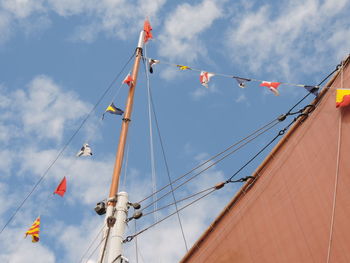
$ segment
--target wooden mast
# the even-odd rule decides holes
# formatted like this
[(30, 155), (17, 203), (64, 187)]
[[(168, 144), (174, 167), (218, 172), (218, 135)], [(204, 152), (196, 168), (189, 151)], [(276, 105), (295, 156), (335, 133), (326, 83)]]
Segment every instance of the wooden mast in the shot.
[[(138, 45), (136, 49), (136, 54), (135, 61), (133, 66), (132, 75), (132, 83), (131, 81), (128, 97), (126, 103), (126, 107), (123, 120), (116, 157), (110, 190), (109, 195), (110, 199), (114, 198), (118, 192), (118, 188), (119, 184), (120, 176), (123, 160), (129, 125), (131, 120), (131, 116), (133, 107), (134, 95), (137, 81), (139, 66), (142, 55), (142, 50), (144, 39), (144, 31), (141, 31), (140, 37)], [(109, 202), (108, 206), (109, 205), (115, 205), (115, 202)]]

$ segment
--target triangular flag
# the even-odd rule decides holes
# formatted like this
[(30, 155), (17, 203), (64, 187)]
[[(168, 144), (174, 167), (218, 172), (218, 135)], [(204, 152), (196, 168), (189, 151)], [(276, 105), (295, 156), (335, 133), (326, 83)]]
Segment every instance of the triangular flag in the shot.
[(204, 87), (208, 88), (208, 82), (209, 82), (211, 77), (215, 76), (215, 74), (202, 71), (200, 75), (200, 82)]
[(54, 194), (61, 195), (59, 196), (63, 197), (66, 191), (67, 185), (66, 181), (66, 177), (65, 176), (57, 187), (55, 191), (54, 190)]
[(104, 114), (107, 112), (112, 113), (110, 114), (121, 115), (125, 112), (124, 111), (116, 107), (113, 102), (106, 108), (106, 109), (102, 116), (102, 121), (104, 118)]
[(148, 63), (149, 61), (149, 70), (152, 75), (153, 72), (153, 68), (151, 67), (155, 64), (157, 64), (161, 62), (158, 60), (153, 59), (149, 59)]
[(39, 241), (40, 224), (40, 215), (34, 222), (32, 225), (25, 234), (25, 237), (28, 237), (26, 236), (31, 235), (32, 237), (32, 242), (35, 243)]
[(80, 150), (76, 155), (77, 157), (84, 156), (90, 156), (92, 155), (92, 151), (90, 146), (87, 143), (83, 144), (83, 145)]
[(152, 31), (151, 33), (152, 29), (152, 28), (148, 19), (144, 21), (144, 31), (145, 33), (144, 38), (144, 42), (145, 44), (148, 40), (153, 38)]
[(317, 86), (312, 86), (304, 85), (304, 88), (309, 92), (313, 94), (317, 97), (319, 93), (319, 87)]
[(130, 87), (133, 81), (133, 79), (131, 75), (129, 73), (122, 82), (126, 84)]
[(278, 86), (282, 83), (276, 82), (261, 81), (263, 82), (259, 85), (262, 86), (267, 87), (269, 89), (277, 96), (279, 95), (279, 91), (277, 90)]
[(252, 80), (249, 79), (236, 77), (232, 77), (235, 78), (237, 82), (239, 87), (241, 88), (245, 88), (245, 83)]
[(190, 70), (191, 68), (187, 66), (181, 65), (175, 65), (181, 70)]
[(350, 105), (350, 89), (337, 89), (336, 92), (336, 108), (341, 107), (345, 107)]

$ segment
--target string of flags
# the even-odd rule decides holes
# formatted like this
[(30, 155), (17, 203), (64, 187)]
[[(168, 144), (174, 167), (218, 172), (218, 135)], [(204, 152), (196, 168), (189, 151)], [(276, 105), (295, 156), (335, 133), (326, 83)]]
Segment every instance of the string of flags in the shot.
[(211, 78), (215, 76), (219, 76), (223, 77), (232, 78), (236, 80), (238, 87), (242, 88), (246, 88), (248, 82), (260, 82), (260, 86), (265, 87), (273, 93), (274, 95), (279, 96), (279, 89), (278, 91), (279, 86), (283, 84), (285, 85), (301, 87), (305, 88), (306, 90), (316, 96), (318, 96), (319, 92), (319, 86), (313, 86), (301, 84), (297, 84), (284, 82), (275, 82), (250, 78), (246, 78), (232, 75), (223, 74), (219, 73), (209, 72), (205, 70), (193, 68), (188, 66), (166, 62), (151, 58), (144, 58), (148, 60), (149, 73), (155, 73), (153, 68), (155, 64), (161, 63), (166, 64), (177, 67), (179, 70), (184, 71), (188, 70), (200, 72), (199, 76), (199, 80), (200, 84), (207, 88)]
[[(40, 217), (39, 215), (31, 226), (25, 233), (25, 238), (29, 235), (33, 236), (32, 237), (32, 242), (34, 243), (39, 242), (40, 238), (39, 236), (40, 230), (40, 226), (41, 220), (40, 222)], [(67, 190), (67, 180), (65, 176), (64, 176), (60, 183), (58, 185), (53, 193), (58, 195), (62, 197), (64, 197), (65, 194)], [(86, 143), (84, 143), (82, 147), (78, 153), (76, 155), (77, 157), (86, 156), (90, 156), (92, 155), (92, 151), (90, 146)]]

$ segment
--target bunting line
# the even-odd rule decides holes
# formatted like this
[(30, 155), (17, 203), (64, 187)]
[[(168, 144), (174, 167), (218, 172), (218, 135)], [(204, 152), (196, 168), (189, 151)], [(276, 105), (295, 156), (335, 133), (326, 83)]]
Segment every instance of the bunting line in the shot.
[[(220, 73), (218, 73), (201, 69), (195, 68), (181, 64), (171, 63), (173, 62), (164, 61), (152, 58), (144, 57), (148, 62), (149, 60), (149, 68), (152, 74), (153, 70), (152, 65), (156, 63), (156, 64), (161, 63), (175, 67), (182, 71), (187, 71), (187, 70), (199, 72), (201, 74), (202, 72), (211, 74), (217, 76), (224, 77), (232, 79), (236, 79), (238, 86), (242, 88), (246, 88), (245, 87), (246, 82), (258, 82), (265, 85), (261, 85), (266, 87), (266, 83), (274, 83), (272, 84), (278, 83), (278, 85), (283, 85), (301, 87), (305, 88), (308, 92), (313, 93), (316, 97), (319, 93), (314, 90), (317, 90), (318, 92), (319, 86), (315, 85), (297, 84), (296, 83), (271, 81), (262, 80), (253, 78), (248, 78), (239, 76)], [(277, 88), (273, 88), (269, 90), (273, 91), (276, 95), (278, 94), (277, 89)]]

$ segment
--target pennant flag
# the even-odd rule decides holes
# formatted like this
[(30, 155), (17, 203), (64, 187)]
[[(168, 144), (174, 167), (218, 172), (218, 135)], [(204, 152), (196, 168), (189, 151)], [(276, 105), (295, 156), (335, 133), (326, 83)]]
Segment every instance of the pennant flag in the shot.
[(108, 112), (112, 114), (118, 115), (122, 115), (124, 112), (124, 111), (116, 107), (113, 103), (113, 101), (106, 109), (102, 116), (102, 121), (104, 118), (104, 116), (106, 112)]
[(350, 105), (350, 89), (337, 89), (336, 94), (336, 108), (341, 107), (345, 107), (349, 105)]
[(39, 241), (40, 224), (40, 215), (34, 222), (32, 225), (25, 234), (25, 237), (28, 237), (26, 236), (31, 235), (32, 237), (32, 242), (35, 243)]
[(191, 68), (187, 66), (181, 65), (175, 65), (181, 70), (191, 70)]
[(148, 19), (144, 21), (144, 30), (145, 34), (144, 38), (144, 42), (145, 44), (148, 40), (153, 38), (152, 31), (151, 33), (152, 29), (152, 28)]
[(317, 86), (312, 86), (304, 85), (304, 88), (309, 92), (313, 94), (317, 97), (319, 93), (319, 87)]
[(153, 59), (149, 59), (148, 63), (149, 61), (149, 71), (152, 75), (153, 71), (152, 65), (153, 66), (155, 64), (157, 64), (161, 62), (158, 60)]
[(130, 76), (130, 72), (125, 78), (123, 81), (123, 83), (127, 84), (129, 87), (130, 87), (133, 81), (133, 79), (131, 75)]
[(61, 195), (59, 196), (63, 197), (66, 191), (67, 184), (66, 183), (66, 178), (65, 176), (57, 187), (55, 191), (54, 190), (54, 194)]
[(279, 95), (279, 91), (277, 90), (278, 86), (282, 83), (276, 82), (272, 82), (264, 81), (259, 85), (262, 86), (267, 87), (269, 89), (277, 96)]
[(237, 82), (239, 87), (241, 88), (245, 88), (245, 83), (252, 80), (249, 79), (236, 77), (232, 77), (235, 78)]
[(85, 143), (80, 150), (76, 155), (77, 157), (84, 156), (90, 156), (92, 155), (92, 151), (90, 146), (86, 143)]
[(209, 82), (211, 77), (215, 76), (215, 74), (202, 71), (200, 75), (200, 81), (203, 86), (207, 88), (208, 88), (208, 82)]

